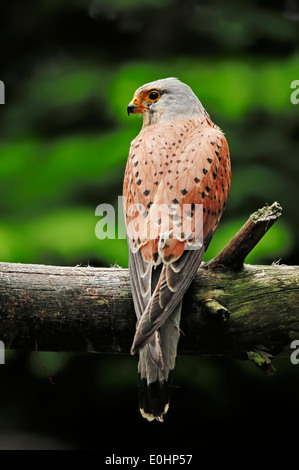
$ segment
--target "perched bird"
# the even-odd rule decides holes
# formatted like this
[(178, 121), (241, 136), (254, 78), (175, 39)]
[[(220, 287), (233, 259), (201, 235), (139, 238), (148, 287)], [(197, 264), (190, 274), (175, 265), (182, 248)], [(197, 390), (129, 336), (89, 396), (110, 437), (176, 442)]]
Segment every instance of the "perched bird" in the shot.
[(144, 85), (138, 88), (127, 108), (128, 114), (137, 113), (143, 115), (143, 127), (131, 144), (124, 178), (123, 193), (124, 209), (129, 250), (129, 268), (133, 300), (137, 318), (137, 325), (131, 353), (139, 352), (138, 374), (139, 378), (139, 402), (141, 415), (150, 421), (155, 419), (161, 422), (169, 406), (172, 378), (180, 333), (180, 321), (182, 298), (194, 277), (226, 206), (230, 187), (231, 174), (228, 144), (221, 130), (215, 125), (190, 87), (175, 78), (165, 78)]

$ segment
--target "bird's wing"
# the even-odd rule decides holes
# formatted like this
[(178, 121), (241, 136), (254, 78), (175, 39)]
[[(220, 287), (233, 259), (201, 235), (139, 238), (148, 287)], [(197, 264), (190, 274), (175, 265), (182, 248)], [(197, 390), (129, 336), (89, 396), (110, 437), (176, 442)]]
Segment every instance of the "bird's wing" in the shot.
[(160, 276), (158, 283), (147, 307), (140, 319), (138, 325), (131, 350), (132, 355), (144, 346), (172, 313), (190, 285), (201, 262), (204, 252), (204, 246), (200, 249), (196, 250), (186, 250), (180, 258), (169, 265), (164, 264)]
[[(145, 260), (140, 250), (133, 252), (129, 247), (129, 266), (132, 296), (137, 319), (139, 321), (150, 302), (152, 293), (157, 284), (158, 280), (153, 274), (152, 269), (153, 267), (151, 263)], [(160, 369), (163, 369), (164, 365), (160, 344), (160, 339), (159, 332), (156, 331), (149, 340), (147, 345), (149, 354), (154, 362), (158, 365)]]
[(136, 314), (138, 320), (140, 319), (150, 301), (151, 295), (152, 295), (151, 288), (152, 266), (150, 262), (146, 261), (142, 255), (141, 251), (134, 252), (129, 248), (129, 265), (131, 284), (132, 295)]

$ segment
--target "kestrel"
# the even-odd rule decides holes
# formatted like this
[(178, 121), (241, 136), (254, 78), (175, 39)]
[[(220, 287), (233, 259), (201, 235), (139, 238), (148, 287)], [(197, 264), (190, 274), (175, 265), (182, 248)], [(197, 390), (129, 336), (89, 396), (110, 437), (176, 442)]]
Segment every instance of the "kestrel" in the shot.
[(143, 117), (143, 124), (140, 132), (131, 144), (123, 185), (124, 207), (129, 253), (129, 268), (133, 300), (137, 318), (137, 325), (131, 353), (139, 352), (138, 376), (139, 380), (139, 402), (141, 415), (150, 421), (155, 419), (161, 422), (169, 406), (172, 379), (180, 333), (180, 321), (182, 298), (193, 279), (216, 229), (227, 202), (230, 186), (231, 174), (228, 144), (221, 130), (215, 125), (190, 87), (175, 78), (166, 78), (149, 83), (138, 88), (127, 108), (128, 113), (140, 113)]

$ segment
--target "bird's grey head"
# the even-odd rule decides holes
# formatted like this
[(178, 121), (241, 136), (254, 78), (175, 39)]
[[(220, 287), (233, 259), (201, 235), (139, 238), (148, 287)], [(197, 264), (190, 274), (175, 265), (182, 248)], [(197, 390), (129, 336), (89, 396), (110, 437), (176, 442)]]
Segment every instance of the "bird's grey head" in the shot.
[(139, 113), (143, 115), (143, 127), (160, 122), (164, 122), (173, 120), (177, 118), (187, 117), (191, 118), (195, 116), (206, 115), (203, 106), (190, 87), (179, 80), (171, 77), (151, 82), (144, 85), (137, 89), (132, 100), (127, 107), (128, 113)]

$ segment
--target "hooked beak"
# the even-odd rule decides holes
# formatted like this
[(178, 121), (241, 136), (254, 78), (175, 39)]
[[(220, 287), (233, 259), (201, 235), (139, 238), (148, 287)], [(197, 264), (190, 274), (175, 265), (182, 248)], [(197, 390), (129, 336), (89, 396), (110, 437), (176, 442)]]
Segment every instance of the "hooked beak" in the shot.
[(138, 113), (142, 113), (145, 108), (141, 105), (138, 103), (136, 99), (133, 99), (129, 104), (127, 108), (127, 111), (128, 115)]

